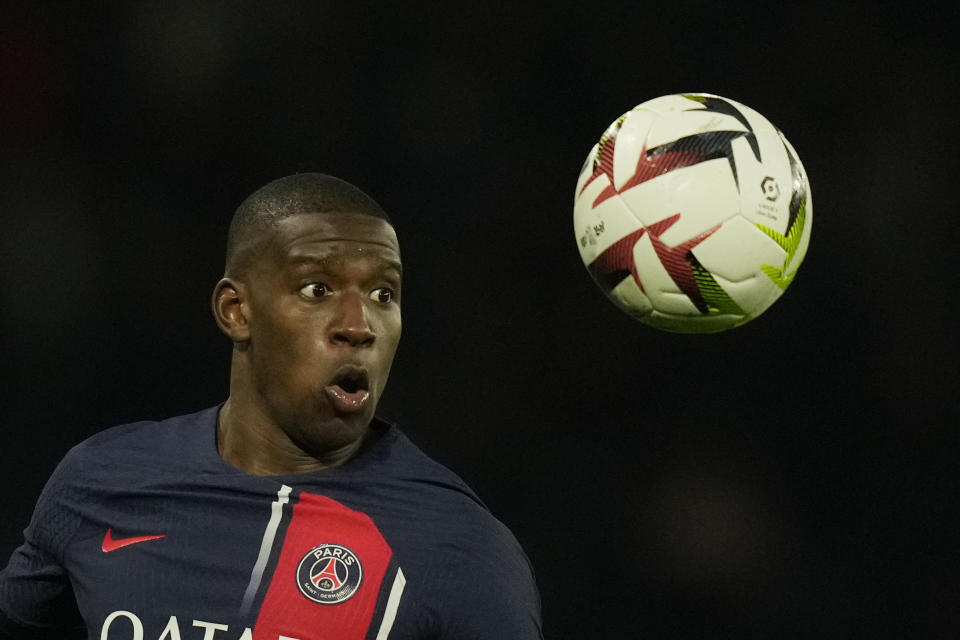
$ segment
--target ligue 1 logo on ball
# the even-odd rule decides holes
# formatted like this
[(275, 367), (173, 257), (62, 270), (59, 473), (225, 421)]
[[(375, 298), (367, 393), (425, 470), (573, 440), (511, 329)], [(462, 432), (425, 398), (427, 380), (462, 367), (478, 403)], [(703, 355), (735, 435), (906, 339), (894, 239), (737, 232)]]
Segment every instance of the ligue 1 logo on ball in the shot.
[(297, 568), (297, 583), (302, 595), (317, 603), (328, 605), (341, 603), (352, 597), (359, 587), (362, 579), (362, 569), (359, 559), (350, 549), (338, 544), (323, 544), (314, 548), (303, 557)]

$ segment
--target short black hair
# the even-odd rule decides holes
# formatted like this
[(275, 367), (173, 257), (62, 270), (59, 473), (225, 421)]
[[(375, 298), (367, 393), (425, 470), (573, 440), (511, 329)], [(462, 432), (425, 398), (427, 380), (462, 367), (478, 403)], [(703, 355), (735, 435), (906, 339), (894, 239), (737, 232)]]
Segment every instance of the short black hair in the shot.
[(227, 238), (226, 263), (228, 268), (241, 243), (253, 233), (273, 226), (281, 220), (290, 216), (300, 214), (341, 212), (368, 215), (381, 218), (392, 225), (388, 215), (374, 199), (352, 184), (336, 177), (321, 173), (299, 173), (274, 180), (255, 191), (242, 202), (234, 214), (230, 224)]

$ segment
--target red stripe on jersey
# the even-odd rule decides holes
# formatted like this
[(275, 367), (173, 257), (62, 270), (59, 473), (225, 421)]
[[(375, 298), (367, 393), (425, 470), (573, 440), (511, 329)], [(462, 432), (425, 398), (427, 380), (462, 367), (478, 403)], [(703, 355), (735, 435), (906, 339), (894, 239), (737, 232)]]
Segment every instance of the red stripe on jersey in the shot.
[(364, 640), (369, 629), (392, 551), (371, 519), (366, 515), (323, 496), (303, 493), (294, 508), (276, 567), (253, 629), (255, 640), (275, 640), (281, 636), (300, 639), (333, 638), (340, 640)]

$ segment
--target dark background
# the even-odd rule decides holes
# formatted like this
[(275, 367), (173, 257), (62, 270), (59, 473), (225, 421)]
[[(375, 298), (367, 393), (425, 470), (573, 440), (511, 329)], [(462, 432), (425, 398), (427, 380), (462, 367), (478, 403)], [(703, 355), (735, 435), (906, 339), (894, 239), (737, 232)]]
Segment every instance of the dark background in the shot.
[[(957, 59), (953, 9), (909, 2), (898, 5), (674, 3), (254, 3), (180, 2), (119, 4), (95, 11), (57, 2), (0, 11), (0, 392), (3, 501), (0, 554), (12, 551), (46, 477), (70, 445), (111, 424), (194, 411), (225, 399), (230, 346), (213, 324), (207, 298), (221, 273), (226, 225), (244, 196), (273, 178), (306, 169), (332, 172), (366, 189), (391, 212), (405, 253), (404, 336), (381, 413), (400, 424), (426, 451), (461, 474), (515, 532), (537, 568), (547, 638), (956, 637), (960, 632), (958, 409)], [(804, 162), (813, 186), (814, 224), (811, 247), (793, 287), (760, 320), (722, 335), (676, 336), (639, 326), (606, 301), (579, 262), (571, 222), (574, 184), (584, 157), (609, 122), (634, 105), (658, 95), (691, 91), (715, 92), (758, 109), (786, 133)]]

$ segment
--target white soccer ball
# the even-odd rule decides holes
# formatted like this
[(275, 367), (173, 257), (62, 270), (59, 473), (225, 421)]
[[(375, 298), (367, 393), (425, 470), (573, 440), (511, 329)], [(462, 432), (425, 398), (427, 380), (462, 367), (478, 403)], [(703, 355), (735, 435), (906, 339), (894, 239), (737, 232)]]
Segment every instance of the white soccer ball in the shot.
[(732, 100), (709, 94), (679, 94), (660, 97), (640, 104), (610, 125), (590, 152), (580, 174), (575, 193), (574, 222), (577, 244), (584, 264), (598, 285), (620, 308), (648, 325), (664, 330), (687, 333), (715, 332), (741, 325), (760, 315), (781, 296), (793, 279), (807, 250), (812, 223), (812, 206), (809, 181), (796, 152), (783, 135), (759, 113)]

